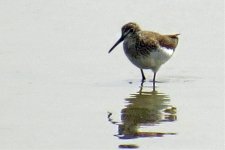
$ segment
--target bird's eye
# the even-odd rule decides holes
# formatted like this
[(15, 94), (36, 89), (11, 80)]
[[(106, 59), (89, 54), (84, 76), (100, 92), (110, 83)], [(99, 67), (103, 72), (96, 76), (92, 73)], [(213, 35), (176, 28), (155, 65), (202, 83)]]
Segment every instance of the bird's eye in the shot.
[(134, 31), (134, 29), (132, 28), (129, 30), (132, 34)]

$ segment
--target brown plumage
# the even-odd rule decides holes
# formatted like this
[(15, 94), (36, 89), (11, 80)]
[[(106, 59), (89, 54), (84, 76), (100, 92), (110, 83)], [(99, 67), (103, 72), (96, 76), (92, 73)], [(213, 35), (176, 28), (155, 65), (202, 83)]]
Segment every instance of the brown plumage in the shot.
[(161, 46), (169, 49), (175, 49), (178, 43), (178, 37), (176, 37), (180, 34), (168, 35), (162, 35), (158, 33), (154, 32), (146, 31), (141, 31), (136, 35), (134, 35), (137, 40), (137, 47), (138, 47), (150, 50), (154, 50)]
[(153, 90), (155, 90), (155, 79), (156, 73), (159, 69), (161, 65), (168, 61), (173, 54), (178, 43), (178, 35), (180, 34), (168, 35), (163, 35), (156, 32), (146, 31), (142, 31), (139, 26), (135, 23), (131, 22), (124, 25), (121, 30), (122, 34), (120, 38), (113, 46), (109, 51), (109, 54), (120, 42), (124, 41), (123, 45), (124, 51), (129, 60), (136, 66), (141, 69), (142, 77), (142, 81), (144, 81), (145, 77), (142, 69), (150, 69), (154, 72), (153, 83)]

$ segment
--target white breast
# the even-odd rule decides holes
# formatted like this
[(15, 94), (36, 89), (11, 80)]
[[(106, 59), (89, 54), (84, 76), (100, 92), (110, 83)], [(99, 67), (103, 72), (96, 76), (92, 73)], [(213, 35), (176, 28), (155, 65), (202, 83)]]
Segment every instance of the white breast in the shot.
[(136, 58), (133, 57), (127, 53), (126, 54), (129, 60), (136, 66), (142, 69), (151, 69), (155, 72), (157, 72), (161, 65), (168, 61), (171, 57), (173, 55), (174, 51), (173, 49), (168, 49), (164, 47), (161, 47), (155, 51), (151, 52), (150, 55), (144, 56), (141, 55)]

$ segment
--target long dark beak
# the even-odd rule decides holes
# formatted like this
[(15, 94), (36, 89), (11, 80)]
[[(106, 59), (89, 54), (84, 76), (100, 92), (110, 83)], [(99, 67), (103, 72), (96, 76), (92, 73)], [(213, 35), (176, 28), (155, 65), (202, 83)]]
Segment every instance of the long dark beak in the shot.
[(109, 53), (119, 44), (124, 40), (123, 34), (119, 39), (112, 47), (108, 52)]

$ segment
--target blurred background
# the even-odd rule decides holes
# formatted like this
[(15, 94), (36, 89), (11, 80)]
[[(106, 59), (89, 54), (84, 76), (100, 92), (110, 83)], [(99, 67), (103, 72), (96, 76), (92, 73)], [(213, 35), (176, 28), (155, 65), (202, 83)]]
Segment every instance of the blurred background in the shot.
[[(153, 1), (142, 0), (136, 1), (107, 1), (43, 0), (0, 0), (0, 7), (0, 149), (107, 149), (130, 148), (159, 150), (164, 149), (189, 149), (220, 150), (224, 148), (224, 1), (179, 0)], [(142, 84), (140, 71), (127, 60), (121, 45), (108, 55), (108, 51), (120, 36), (122, 26), (131, 21), (139, 24), (143, 30), (148, 30), (168, 34), (181, 33), (178, 46), (174, 55), (158, 72), (156, 92), (152, 92), (152, 79), (153, 73), (149, 70), (145, 70), (147, 81)]]

